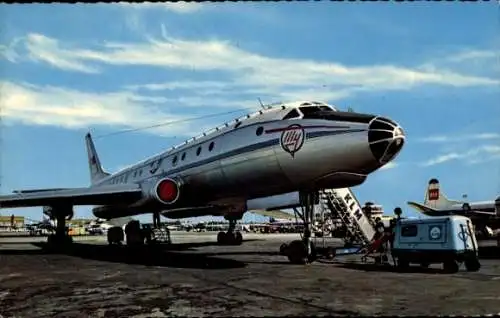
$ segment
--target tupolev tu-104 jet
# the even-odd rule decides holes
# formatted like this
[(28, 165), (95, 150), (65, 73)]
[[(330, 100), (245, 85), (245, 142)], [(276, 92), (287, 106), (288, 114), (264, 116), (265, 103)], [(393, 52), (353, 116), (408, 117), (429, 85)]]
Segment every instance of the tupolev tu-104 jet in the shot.
[(89, 187), (46, 189), (16, 191), (11, 195), (0, 196), (0, 208), (43, 206), (47, 214), (57, 220), (58, 230), (52, 241), (67, 240), (64, 229), (65, 219), (72, 214), (74, 205), (94, 205), (93, 213), (96, 217), (110, 219), (148, 213), (156, 213), (172, 219), (206, 215), (223, 216), (230, 221), (228, 233), (219, 232), (218, 241), (241, 243), (241, 234), (234, 231), (237, 220), (241, 219), (246, 211), (256, 208), (256, 199), (296, 192), (305, 194), (327, 188), (345, 188), (362, 184), (368, 175), (393, 160), (403, 147), (405, 138), (402, 128), (392, 120), (376, 115), (339, 111), (333, 106), (320, 102), (294, 102), (271, 105), (206, 132), (183, 143), (112, 174), (103, 170), (90, 133), (85, 136), (87, 149), (91, 183)]

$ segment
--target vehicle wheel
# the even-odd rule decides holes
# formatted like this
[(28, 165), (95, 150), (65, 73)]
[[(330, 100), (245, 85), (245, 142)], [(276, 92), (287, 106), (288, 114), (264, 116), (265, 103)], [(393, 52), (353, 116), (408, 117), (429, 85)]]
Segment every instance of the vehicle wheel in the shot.
[(284, 243), (280, 246), (280, 247), (279, 251), (281, 255), (285, 255), (287, 254), (288, 244)]
[(219, 232), (217, 236), (217, 243), (223, 245), (221, 244), (226, 244), (227, 240), (227, 236), (225, 232)]
[(449, 274), (456, 273), (459, 271), (459, 265), (458, 261), (454, 260), (450, 260), (443, 263), (443, 270), (447, 273), (451, 273)]
[(402, 270), (408, 269), (409, 265), (410, 265), (408, 260), (407, 262), (407, 260), (402, 258), (398, 258), (397, 261), (397, 267)]
[(307, 261), (307, 249), (304, 243), (300, 240), (295, 240), (297, 241), (292, 241), (288, 247), (288, 256), (287, 254), (289, 261), (293, 264), (305, 264)]
[(476, 258), (472, 258), (474, 259), (469, 259), (465, 261), (465, 264), (466, 270), (470, 272), (475, 272), (480, 270), (481, 265), (478, 259)]

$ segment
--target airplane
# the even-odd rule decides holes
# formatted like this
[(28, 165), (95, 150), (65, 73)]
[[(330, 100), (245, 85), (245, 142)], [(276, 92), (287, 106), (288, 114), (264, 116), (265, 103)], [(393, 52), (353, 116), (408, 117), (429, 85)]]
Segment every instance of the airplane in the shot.
[[(262, 199), (273, 196), (277, 206), (288, 205), (294, 202), (279, 204), (279, 195), (286, 201), (295, 196), (289, 194), (297, 193), (295, 206), (309, 206), (318, 197), (317, 190), (328, 188), (346, 188), (362, 184), (370, 174), (393, 160), (401, 151), (405, 142), (405, 134), (400, 125), (391, 119), (378, 115), (341, 111), (325, 102), (300, 101), (264, 106), (259, 110), (212, 129), (158, 154), (141, 161), (112, 174), (104, 171), (90, 133), (85, 136), (90, 176), (89, 187), (19, 190), (10, 195), (0, 196), (0, 208), (12, 208), (40, 206), (57, 221), (56, 235), (49, 237), (49, 242), (56, 243), (72, 242), (64, 233), (64, 221), (72, 215), (74, 205), (94, 205), (93, 213), (97, 218), (110, 219), (147, 213), (160, 214), (171, 219), (177, 219), (201, 216), (224, 216), (229, 222), (228, 232), (218, 232), (217, 241), (222, 244), (242, 244), (242, 234), (234, 231), (237, 222), (247, 210), (262, 208)], [(304, 244), (309, 243), (307, 234)]]
[(453, 200), (448, 199), (444, 193), (440, 189), (439, 179), (431, 178), (428, 183), (423, 204), (418, 203), (411, 201), (407, 202), (408, 205), (427, 216), (461, 215), (469, 217), (477, 228), (481, 229), (488, 237), (493, 235), (492, 227), (497, 229), (500, 228), (500, 195), (496, 200), (472, 202)]

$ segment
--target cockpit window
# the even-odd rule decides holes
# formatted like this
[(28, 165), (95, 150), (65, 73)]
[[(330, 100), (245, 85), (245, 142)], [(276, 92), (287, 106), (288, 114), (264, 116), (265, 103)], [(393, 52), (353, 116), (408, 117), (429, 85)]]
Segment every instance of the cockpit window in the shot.
[(362, 114), (357, 113), (336, 111), (326, 106), (320, 106), (316, 107), (304, 107), (299, 109), (304, 113), (304, 119), (320, 119), (346, 122), (365, 123), (367, 124), (376, 117), (374, 115)]
[(333, 110), (326, 106), (316, 106), (312, 107), (310, 106), (308, 107), (301, 107), (299, 108), (302, 113), (304, 114), (304, 118), (308, 118), (309, 115), (320, 112), (325, 111), (329, 111)]
[(288, 114), (283, 117), (283, 120), (289, 119), (296, 118), (300, 117), (300, 114), (296, 109), (292, 109)]

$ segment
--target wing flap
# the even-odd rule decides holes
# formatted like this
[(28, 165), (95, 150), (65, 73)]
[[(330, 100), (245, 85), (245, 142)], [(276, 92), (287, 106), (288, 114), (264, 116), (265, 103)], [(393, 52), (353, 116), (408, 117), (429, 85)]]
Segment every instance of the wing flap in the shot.
[(85, 205), (101, 205), (117, 203), (132, 202), (138, 200), (142, 196), (142, 192), (138, 184), (127, 184), (125, 185), (119, 185), (77, 188), (55, 189), (49, 189), (27, 190), (19, 191), (12, 195), (8, 195), (0, 196), (0, 208), (11, 208), (23, 207), (46, 206), (56, 204)]

